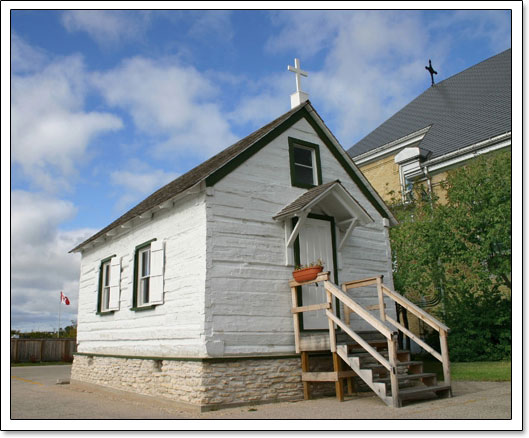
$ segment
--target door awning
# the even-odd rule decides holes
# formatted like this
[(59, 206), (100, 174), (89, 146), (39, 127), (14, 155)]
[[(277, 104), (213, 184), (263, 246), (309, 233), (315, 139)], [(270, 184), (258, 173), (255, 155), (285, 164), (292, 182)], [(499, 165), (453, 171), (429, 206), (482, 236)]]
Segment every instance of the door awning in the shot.
[[(338, 251), (341, 251), (352, 231), (356, 226), (369, 224), (375, 221), (352, 195), (345, 189), (339, 180), (336, 180), (331, 182), (314, 187), (283, 208), (273, 219), (279, 221), (283, 221), (285, 225), (286, 265), (291, 264), (292, 259), (291, 250), (300, 230), (307, 218), (309, 213), (320, 214), (333, 217), (341, 235), (338, 245)], [(289, 219), (296, 217), (299, 219), (292, 230)]]
[(337, 224), (354, 219), (357, 225), (366, 225), (374, 221), (367, 212), (358, 202), (343, 186), (339, 180), (336, 180), (331, 182), (314, 187), (286, 206), (272, 218), (272, 219), (283, 221), (290, 218), (302, 216), (310, 212), (323, 214), (334, 217)]

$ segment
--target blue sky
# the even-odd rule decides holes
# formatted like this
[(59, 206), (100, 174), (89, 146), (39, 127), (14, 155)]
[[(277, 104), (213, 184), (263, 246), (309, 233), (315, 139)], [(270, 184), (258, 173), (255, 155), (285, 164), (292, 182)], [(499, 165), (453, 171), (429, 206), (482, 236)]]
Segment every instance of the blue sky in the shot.
[(71, 298), (72, 306), (63, 309), (66, 321), (75, 320), (80, 256), (67, 253), (75, 244), (102, 228), (164, 184), (288, 110), (295, 85), (294, 75), (286, 70), (296, 56), (310, 76), (301, 83), (319, 113), (344, 147), (348, 148), (431, 85), (424, 67), (431, 58), (439, 81), (511, 47), (511, 11), (27, 11), (11, 11), (11, 242), (13, 250), (11, 255), (12, 327), (26, 330), (56, 327), (58, 297), (61, 290)]

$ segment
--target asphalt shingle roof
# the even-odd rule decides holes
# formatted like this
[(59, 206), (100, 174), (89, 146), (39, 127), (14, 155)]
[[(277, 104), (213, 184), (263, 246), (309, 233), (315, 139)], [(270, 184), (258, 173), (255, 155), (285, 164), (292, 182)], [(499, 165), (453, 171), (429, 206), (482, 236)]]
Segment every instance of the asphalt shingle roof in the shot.
[(281, 124), (303, 108), (311, 103), (307, 101), (291, 110), (232, 145), (161, 188), (148, 197), (130, 210), (97, 233), (75, 247), (69, 252), (74, 252), (79, 250), (88, 243), (97, 239), (98, 237), (103, 236), (109, 231), (114, 228), (125, 223), (135, 217), (166, 201), (192, 187), (203, 180), (209, 175), (229, 162), (261, 138)]
[(498, 135), (511, 131), (511, 48), (473, 66), (432, 86), (349, 149), (349, 153), (353, 158), (414, 132), (431, 125), (427, 133), (421, 142), (420, 147), (432, 152), (431, 158), (435, 158)]
[(273, 217), (273, 219), (290, 214), (294, 213), (300, 210), (308, 204), (313, 200), (336, 184), (340, 184), (340, 180), (335, 180), (328, 183), (323, 184), (310, 189), (295, 200), (291, 203), (286, 206), (279, 212)]

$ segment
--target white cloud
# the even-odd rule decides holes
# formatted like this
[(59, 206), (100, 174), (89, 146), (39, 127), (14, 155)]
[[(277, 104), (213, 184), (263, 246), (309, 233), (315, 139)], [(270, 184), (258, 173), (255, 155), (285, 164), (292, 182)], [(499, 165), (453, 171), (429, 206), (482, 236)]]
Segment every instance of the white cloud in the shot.
[(57, 326), (57, 322), (60, 290), (70, 298), (71, 305), (62, 307), (62, 326), (68, 325), (72, 319), (76, 320), (80, 256), (76, 254), (67, 254), (71, 248), (97, 231), (90, 229), (81, 229), (69, 231), (58, 230), (59, 225), (75, 215), (76, 209), (72, 203), (44, 195), (20, 190), (11, 192), (11, 308), (12, 328), (27, 329), (25, 330), (50, 329)]
[[(415, 97), (428, 86), (428, 78), (423, 68), (430, 53), (436, 53), (437, 65), (441, 64), (446, 54), (446, 47), (430, 40), (419, 13), (403, 13), (387, 11), (308, 11), (302, 12), (294, 11), (276, 16), (274, 20), (280, 26), (280, 30), (266, 45), (270, 51), (292, 51), (295, 57), (308, 56), (301, 67), (309, 71), (306, 89), (312, 102), (331, 116), (328, 121), (346, 149)], [(327, 50), (324, 65), (311, 68), (309, 57), (323, 49)]]
[(11, 33), (11, 68), (13, 73), (28, 72), (33, 72), (41, 69), (47, 61), (47, 56), (45, 52), (39, 48), (33, 47), (27, 43), (14, 32)]
[(141, 57), (125, 60), (119, 67), (107, 72), (94, 74), (93, 82), (106, 99), (109, 105), (124, 109), (131, 114), (136, 127), (144, 133), (160, 140), (155, 150), (156, 157), (166, 159), (171, 156), (175, 160), (183, 155), (193, 155), (197, 158), (204, 159), (235, 142), (236, 138), (232, 133), (219, 105), (213, 100), (219, 93), (214, 84), (193, 67), (184, 67), (174, 60), (155, 61)]
[(501, 50), (505, 50), (511, 46), (511, 17), (507, 10), (458, 10), (437, 19), (431, 25), (431, 29), (438, 29), (450, 36), (468, 40), (477, 39), (483, 39), (488, 41), (488, 45), (497, 53)]
[[(84, 110), (84, 102), (87, 91), (84, 66), (80, 57), (72, 56), (50, 63), (40, 71), (24, 75), (13, 74), (11, 85), (11, 117), (12, 163), (20, 165), (25, 177), (41, 189), (49, 190), (66, 189), (71, 187), (71, 179), (76, 177), (75, 163), (85, 158), (86, 148), (94, 138), (104, 133), (122, 128), (122, 121), (114, 114)], [(15, 57), (23, 55), (14, 47)]]
[(118, 200), (116, 206), (116, 210), (123, 210), (142, 200), (159, 188), (176, 178), (178, 174), (170, 172), (166, 172), (160, 169), (153, 169), (144, 164), (140, 164), (138, 160), (131, 160), (126, 169), (113, 171), (110, 175), (111, 184), (120, 187)]
[(65, 28), (70, 32), (85, 32), (97, 42), (100, 46), (116, 45), (114, 44), (130, 40), (138, 40), (143, 36), (150, 23), (150, 15), (148, 11), (130, 11), (108, 10), (74, 10), (72, 11), (65, 11), (62, 15), (62, 22)]
[(256, 129), (273, 120), (290, 109), (290, 102), (289, 95), (295, 91), (293, 74), (280, 73), (278, 74), (270, 75), (257, 80), (246, 80), (243, 85), (246, 91), (242, 96), (236, 107), (236, 109), (227, 115), (228, 118), (233, 125), (240, 125), (249, 124)]
[(192, 37), (201, 39), (207, 36), (206, 40), (210, 39), (213, 34), (218, 43), (218, 39), (229, 41), (233, 39), (234, 33), (231, 21), (231, 11), (221, 10), (206, 10), (204, 11), (200, 11), (186, 12), (187, 15), (183, 18), (189, 18), (189, 14), (193, 14), (191, 16), (193, 21), (189, 30), (189, 35)]

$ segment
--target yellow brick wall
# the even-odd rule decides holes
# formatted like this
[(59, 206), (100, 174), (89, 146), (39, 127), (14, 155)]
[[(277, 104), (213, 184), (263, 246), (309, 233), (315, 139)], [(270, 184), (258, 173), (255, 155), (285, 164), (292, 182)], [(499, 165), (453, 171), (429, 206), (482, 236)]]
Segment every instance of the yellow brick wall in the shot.
[[(383, 158), (375, 162), (369, 163), (359, 167), (368, 180), (383, 199), (385, 201), (389, 202), (393, 198), (400, 199), (401, 188), (400, 184), (399, 167), (394, 160), (395, 155), (391, 155)], [(394, 191), (393, 196), (388, 192)]]

